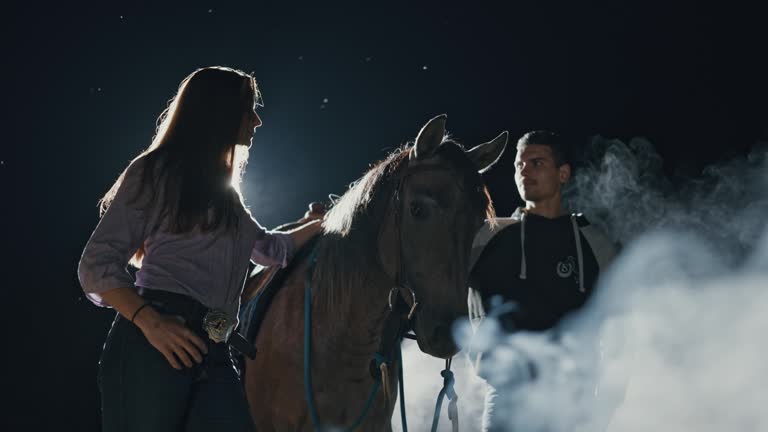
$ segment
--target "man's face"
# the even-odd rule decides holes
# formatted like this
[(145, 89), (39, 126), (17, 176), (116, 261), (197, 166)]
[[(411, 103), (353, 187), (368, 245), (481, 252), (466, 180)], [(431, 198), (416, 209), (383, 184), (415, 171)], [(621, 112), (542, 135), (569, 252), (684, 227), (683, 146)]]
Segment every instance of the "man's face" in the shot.
[(527, 202), (539, 202), (548, 200), (559, 196), (562, 184), (566, 183), (570, 176), (570, 167), (567, 163), (557, 168), (553, 155), (551, 147), (544, 145), (526, 144), (518, 147), (515, 162), (515, 181), (521, 198)]

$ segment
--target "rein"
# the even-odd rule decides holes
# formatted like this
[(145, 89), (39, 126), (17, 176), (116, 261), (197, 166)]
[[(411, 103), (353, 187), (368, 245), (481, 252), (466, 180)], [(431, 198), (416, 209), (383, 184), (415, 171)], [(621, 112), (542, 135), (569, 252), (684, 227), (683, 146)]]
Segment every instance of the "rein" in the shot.
[[(313, 427), (319, 431), (323, 430), (321, 424), (314, 401), (312, 388), (311, 365), (311, 281), (316, 261), (316, 249), (313, 249), (305, 275), (305, 292), (304, 355), (304, 371), (305, 394)], [(374, 370), (381, 370), (382, 374), (374, 378), (374, 383), (369, 393), (363, 410), (347, 430), (352, 432), (360, 426), (372, 406), (382, 382), (384, 382), (386, 397), (389, 397), (388, 387), (387, 364), (390, 361), (388, 357), (378, 352), (373, 357)], [(403, 432), (407, 432), (407, 426), (404, 393), (403, 368), (401, 346), (404, 331), (400, 325), (396, 333), (395, 341), (397, 357), (400, 366), (398, 375), (399, 383), (401, 420), (403, 427)]]

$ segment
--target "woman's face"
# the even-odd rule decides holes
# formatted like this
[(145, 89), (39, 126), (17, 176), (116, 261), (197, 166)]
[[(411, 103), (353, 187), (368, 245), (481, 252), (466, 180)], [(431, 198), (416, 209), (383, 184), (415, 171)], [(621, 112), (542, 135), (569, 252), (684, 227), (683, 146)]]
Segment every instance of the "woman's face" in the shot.
[(262, 121), (256, 112), (256, 105), (254, 104), (251, 110), (244, 115), (243, 123), (242, 123), (240, 135), (238, 140), (238, 144), (245, 145), (249, 147), (252, 145), (253, 136), (257, 127), (261, 126)]

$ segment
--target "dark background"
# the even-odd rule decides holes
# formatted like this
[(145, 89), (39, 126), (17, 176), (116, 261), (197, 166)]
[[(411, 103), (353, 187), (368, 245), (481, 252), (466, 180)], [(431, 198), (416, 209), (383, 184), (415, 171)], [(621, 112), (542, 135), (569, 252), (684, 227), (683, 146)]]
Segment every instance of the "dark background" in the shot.
[[(157, 118), (183, 77), (199, 67), (222, 64), (255, 73), (264, 94), (263, 125), (256, 134), (242, 191), (257, 220), (269, 227), (300, 217), (308, 202), (342, 191), (371, 164), (416, 134), (425, 121), (440, 113), (448, 113), (448, 130), (464, 145), (473, 146), (509, 129), (513, 140), (529, 129), (546, 128), (562, 132), (578, 147), (597, 134), (622, 140), (642, 135), (655, 144), (670, 177), (696, 176), (708, 164), (743, 156), (756, 141), (768, 139), (768, 98), (765, 14), (756, 8), (719, 7), (685, 1), (659, 5), (617, 2), (606, 4), (519, 2), (503, 7), (477, 2), (420, 2), (405, 6), (387, 2), (343, 6), (269, 2), (175, 7), (130, 5), (120, 2), (108, 6), (55, 6), (30, 2), (5, 9), (2, 20), (4, 137), (0, 154), (0, 184), (3, 233), (2, 302), (4, 395), (3, 430), (98, 430), (97, 359), (113, 313), (93, 307), (82, 296), (75, 272), (79, 255), (97, 220), (97, 202), (131, 158), (149, 145)], [(486, 176), (499, 213), (508, 214), (518, 204), (512, 177), (513, 150), (507, 152), (499, 165)]]

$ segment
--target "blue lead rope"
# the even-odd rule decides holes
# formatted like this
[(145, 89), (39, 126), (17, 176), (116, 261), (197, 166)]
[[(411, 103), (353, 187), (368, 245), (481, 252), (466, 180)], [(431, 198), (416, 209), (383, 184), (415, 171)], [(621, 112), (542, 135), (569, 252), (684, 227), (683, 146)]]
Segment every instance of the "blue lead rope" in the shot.
[(401, 345), (402, 339), (399, 339), (397, 347), (397, 359), (399, 363), (398, 377), (399, 381), (400, 404), (401, 418), (401, 424), (402, 432), (408, 432), (406, 416), (405, 398), (404, 383), (403, 374), (404, 364), (402, 360), (402, 354)]
[(458, 397), (455, 391), (454, 386), (455, 381), (453, 372), (450, 369), (450, 361), (446, 360), (446, 368), (441, 373), (444, 379), (444, 385), (439, 394), (436, 402), (436, 406), (431, 431), (433, 432), (437, 431), (443, 398), (447, 396), (449, 400), (448, 411), (448, 416), (452, 423), (452, 431), (457, 432), (458, 430), (458, 418), (457, 401)]
[[(309, 264), (305, 276), (305, 311), (304, 334), (304, 371), (305, 393), (306, 398), (312, 423), (314, 427), (317, 431), (322, 431), (321, 425), (313, 397), (311, 374), (311, 281), (315, 263), (316, 261), (315, 250), (313, 250), (309, 259)], [(378, 391), (380, 386), (380, 380), (375, 380), (374, 384), (369, 394), (363, 411), (354, 422), (347, 430), (352, 432), (361, 424), (371, 407)], [(379, 365), (387, 360), (381, 356), (375, 356), (376, 366), (378, 369)], [(404, 407), (401, 399), (401, 411), (403, 415), (403, 421), (405, 420), (404, 413)], [(402, 383), (402, 362), (401, 360), (400, 377)], [(402, 384), (401, 385), (401, 396), (402, 394)], [(400, 356), (398, 347), (398, 356)], [(403, 432), (407, 432), (406, 428)]]

